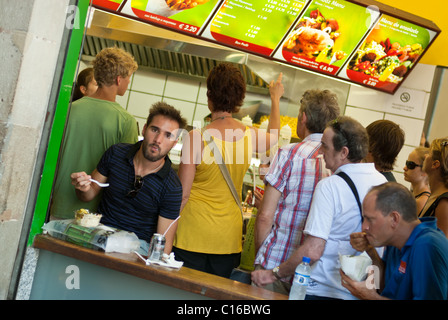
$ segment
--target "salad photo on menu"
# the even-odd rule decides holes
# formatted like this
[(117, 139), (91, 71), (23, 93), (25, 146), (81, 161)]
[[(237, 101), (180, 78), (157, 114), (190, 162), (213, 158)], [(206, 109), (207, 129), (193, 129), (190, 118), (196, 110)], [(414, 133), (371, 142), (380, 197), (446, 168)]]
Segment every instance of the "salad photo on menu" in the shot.
[(369, 75), (376, 78), (380, 81), (387, 81), (395, 83), (402, 81), (403, 77), (414, 64), (423, 51), (423, 49), (420, 43), (415, 43), (411, 45), (407, 44), (403, 46), (398, 42), (391, 43), (390, 39), (388, 37), (386, 40), (378, 43), (374, 40), (364, 44), (357, 52), (355, 56), (351, 61), (349, 65), (349, 69)]
[(283, 43), (280, 51), (275, 54), (274, 57), (283, 59), (289, 62), (321, 72), (328, 73), (334, 75), (347, 59), (349, 54), (358, 46), (362, 38), (367, 32), (371, 24), (373, 24), (378, 14), (365, 7), (341, 0), (314, 0), (301, 17)]
[(383, 15), (371, 32), (354, 54), (346, 68), (345, 72), (340, 75), (349, 79), (368, 86), (384, 89), (384, 91), (393, 92), (397, 86), (405, 77), (413, 67), (428, 46), (435, 35), (433, 31), (390, 16)]

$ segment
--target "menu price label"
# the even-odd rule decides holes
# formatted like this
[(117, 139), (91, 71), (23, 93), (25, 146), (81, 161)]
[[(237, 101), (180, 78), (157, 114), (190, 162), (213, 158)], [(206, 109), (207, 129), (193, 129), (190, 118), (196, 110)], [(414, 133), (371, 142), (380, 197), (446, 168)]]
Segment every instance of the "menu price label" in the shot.
[(336, 74), (371, 26), (377, 18), (379, 14), (373, 10), (342, 0), (314, 0), (300, 18), (297, 23), (280, 48), (274, 55), (275, 58), (319, 72), (331, 75)]
[(132, 0), (128, 0), (121, 11), (121, 13), (131, 16), (162, 26), (194, 35), (198, 35), (209, 17), (221, 0)]
[(225, 0), (201, 36), (234, 47), (247, 51), (264, 55), (269, 56), (281, 41), (283, 37), (287, 32), (306, 4), (308, 0), (259, 0), (255, 1), (245, 0)]
[(357, 49), (350, 61), (339, 75), (340, 77), (365, 86), (381, 90), (390, 93), (394, 93), (398, 86), (404, 79), (437, 34), (433, 31), (425, 28), (391, 16), (383, 14), (369, 34), (363, 42)]

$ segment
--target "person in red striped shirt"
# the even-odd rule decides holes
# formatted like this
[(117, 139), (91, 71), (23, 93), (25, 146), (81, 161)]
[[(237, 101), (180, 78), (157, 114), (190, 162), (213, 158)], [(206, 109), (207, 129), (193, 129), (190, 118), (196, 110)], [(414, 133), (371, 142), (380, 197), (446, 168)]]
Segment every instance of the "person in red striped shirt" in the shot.
[(328, 90), (307, 90), (300, 101), (297, 129), (297, 134), (303, 141), (290, 144), (279, 149), (264, 180), (266, 185), (265, 191), (256, 220), (255, 235), (256, 250), (255, 269), (252, 273), (252, 281), (256, 283), (266, 270), (271, 270), (277, 281), (264, 287), (275, 292), (289, 294), (292, 277), (280, 278), (276, 272), (278, 266), (289, 258), (301, 243), (302, 233), (309, 210), (314, 189), (317, 183), (323, 178), (331, 174), (326, 168), (322, 156), (318, 153), (321, 143), (322, 134), (328, 122), (335, 119), (339, 116), (340, 111), (336, 94)]

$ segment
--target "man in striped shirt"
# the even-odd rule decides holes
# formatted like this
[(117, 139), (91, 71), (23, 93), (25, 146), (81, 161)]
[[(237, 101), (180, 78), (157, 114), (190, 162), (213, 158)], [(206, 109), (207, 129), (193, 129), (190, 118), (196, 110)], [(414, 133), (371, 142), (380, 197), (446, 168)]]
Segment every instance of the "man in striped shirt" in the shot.
[[(166, 103), (158, 102), (152, 108), (142, 132), (144, 139), (134, 144), (116, 144), (109, 148), (103, 155), (95, 170), (89, 175), (84, 172), (71, 173), (72, 183), (75, 187), (78, 198), (83, 201), (91, 201), (102, 191), (102, 198), (98, 208), (98, 213), (102, 215), (101, 223), (116, 228), (136, 233), (141, 242), (140, 252), (144, 255), (148, 254), (149, 242), (154, 233), (164, 234), (167, 230), (178, 217), (182, 198), (182, 186), (176, 172), (172, 169), (168, 153), (177, 142), (180, 133), (187, 123), (179, 111)], [(166, 234), (165, 253), (170, 254), (176, 228), (174, 224)], [(91, 178), (103, 183), (108, 182), (110, 187), (102, 189), (96, 184), (91, 182)]]
[(255, 233), (255, 242), (257, 253), (255, 261), (256, 269), (252, 274), (252, 280), (255, 284), (260, 282), (261, 278), (268, 276), (277, 278), (275, 283), (264, 288), (277, 292), (288, 294), (291, 286), (291, 277), (282, 279), (276, 273), (278, 266), (289, 258), (301, 243), (303, 230), (309, 210), (315, 186), (323, 178), (331, 174), (326, 168), (322, 157), (318, 153), (321, 143), (321, 137), (327, 123), (339, 116), (340, 111), (336, 95), (328, 90), (308, 90), (303, 94), (299, 111), (297, 129), (298, 136), (303, 140), (299, 143), (289, 144), (278, 151), (265, 178), (266, 187), (261, 206), (256, 220)]

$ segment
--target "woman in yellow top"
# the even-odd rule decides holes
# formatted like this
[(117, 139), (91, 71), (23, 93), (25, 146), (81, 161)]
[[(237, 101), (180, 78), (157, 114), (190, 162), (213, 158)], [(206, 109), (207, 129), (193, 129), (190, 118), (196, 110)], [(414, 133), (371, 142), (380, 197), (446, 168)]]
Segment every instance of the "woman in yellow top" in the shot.
[[(242, 217), (240, 209), (234, 198), (204, 137), (201, 130), (195, 129), (190, 132), (183, 142), (182, 156), (178, 174), (182, 183), (183, 193), (180, 218), (178, 222), (173, 251), (177, 260), (185, 261), (183, 266), (229, 278), (233, 268), (238, 266), (242, 249)], [(232, 113), (237, 112), (244, 101), (246, 88), (244, 79), (239, 69), (229, 63), (222, 63), (212, 69), (207, 79), (207, 88), (208, 106), (211, 112), (211, 123), (204, 128), (206, 133), (211, 136), (222, 156), (241, 201), (243, 178), (250, 164), (253, 152), (263, 153), (272, 148), (277, 143), (280, 126), (279, 100), (284, 91), (281, 73), (276, 82), (270, 81), (271, 104), (271, 112), (269, 125), (267, 131), (245, 126), (239, 121), (232, 118)]]

